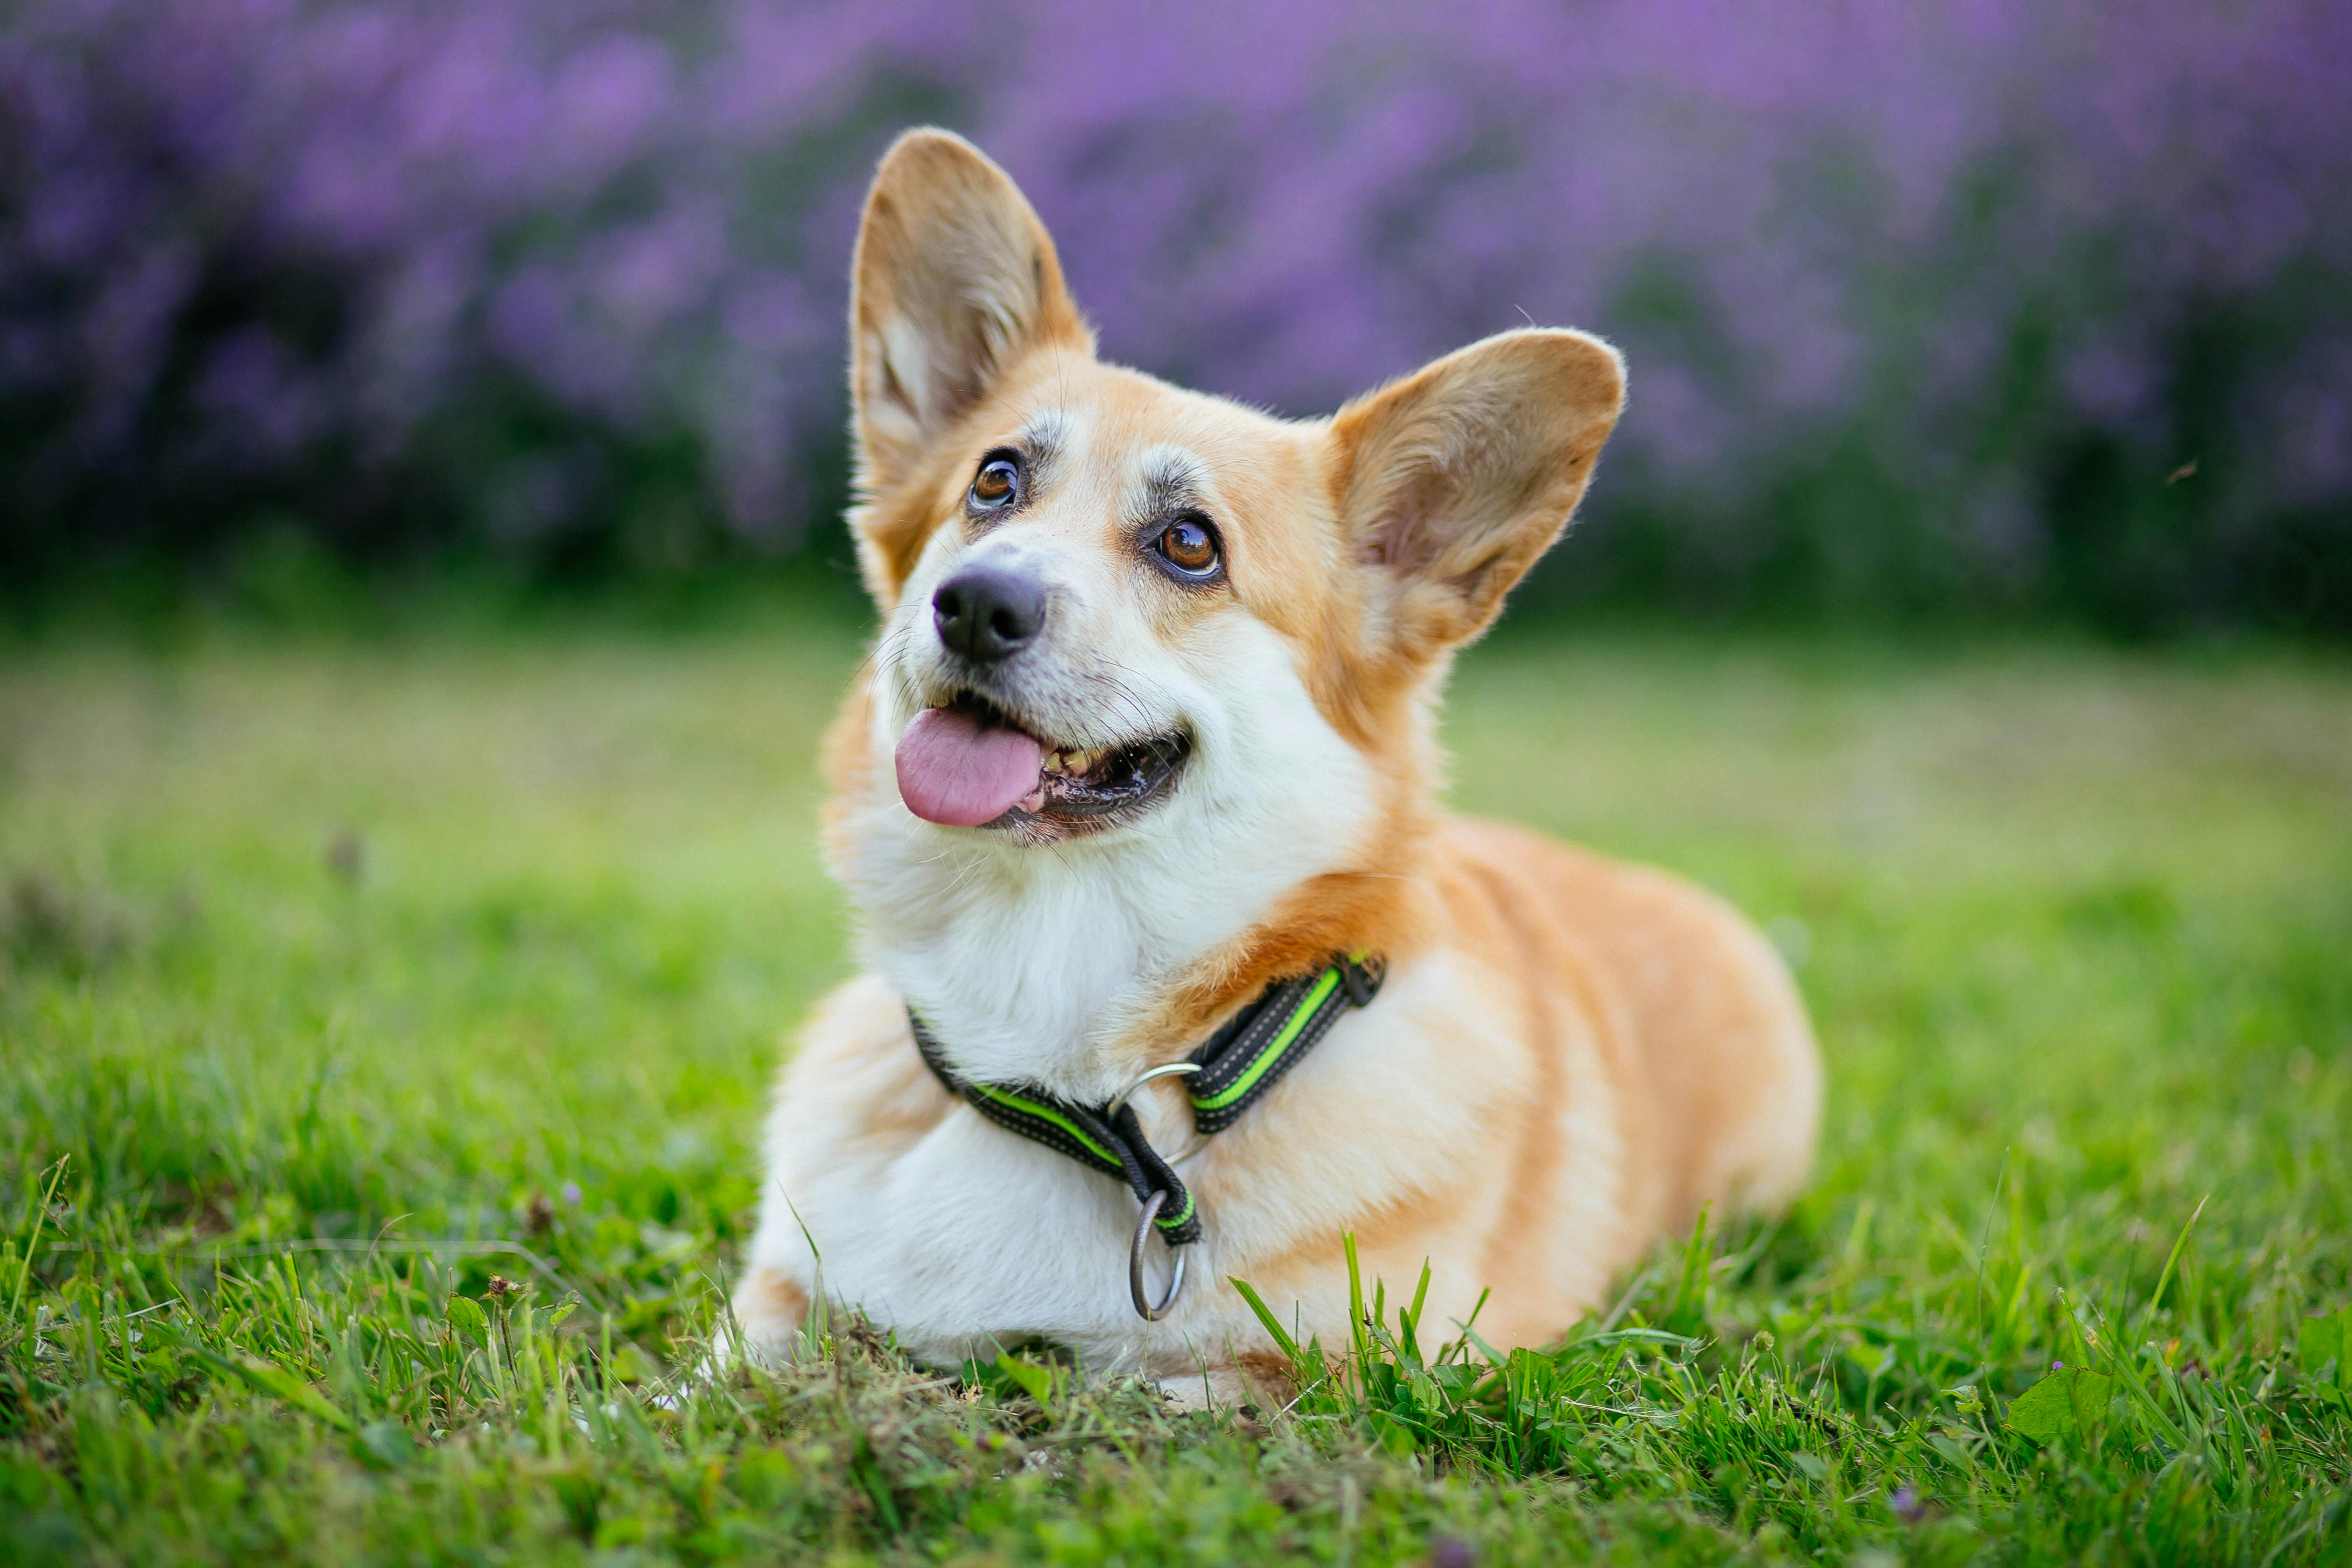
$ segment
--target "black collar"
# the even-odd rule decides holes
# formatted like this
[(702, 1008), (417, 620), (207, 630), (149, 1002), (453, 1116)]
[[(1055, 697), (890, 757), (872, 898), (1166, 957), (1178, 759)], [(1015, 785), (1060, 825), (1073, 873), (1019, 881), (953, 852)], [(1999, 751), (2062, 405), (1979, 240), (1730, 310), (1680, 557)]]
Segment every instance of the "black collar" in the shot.
[[(1336, 959), (1319, 973), (1270, 984), (1263, 994), (1185, 1059), (1200, 1068), (1186, 1082), (1196, 1131), (1204, 1136), (1225, 1130), (1316, 1046), (1342, 1011), (1369, 1005), (1383, 979), (1384, 963), (1361, 952)], [(1167, 1194), (1154, 1225), (1171, 1248), (1195, 1243), (1202, 1234), (1195, 1200), (1168, 1163), (1145, 1139), (1132, 1104), (1081, 1106), (1029, 1085), (988, 1085), (964, 1079), (948, 1066), (937, 1038), (910, 1009), (908, 1016), (916, 1045), (925, 1063), (942, 1084), (990, 1121), (1128, 1184), (1139, 1202), (1148, 1202), (1156, 1192)]]

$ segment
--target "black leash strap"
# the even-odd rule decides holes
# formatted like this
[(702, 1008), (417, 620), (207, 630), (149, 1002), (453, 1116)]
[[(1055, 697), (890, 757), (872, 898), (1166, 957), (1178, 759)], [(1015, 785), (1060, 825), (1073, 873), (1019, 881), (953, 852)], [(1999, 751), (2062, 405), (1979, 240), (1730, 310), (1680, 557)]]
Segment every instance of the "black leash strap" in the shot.
[[(1196, 1130), (1204, 1136), (1226, 1130), (1318, 1044), (1342, 1011), (1369, 1005), (1384, 977), (1382, 963), (1361, 952), (1337, 959), (1319, 973), (1276, 983), (1187, 1058), (1202, 1068), (1187, 1080)], [(934, 1077), (989, 1121), (1127, 1184), (1140, 1203), (1160, 1191), (1168, 1194), (1153, 1225), (1171, 1248), (1195, 1243), (1202, 1235), (1197, 1204), (1176, 1173), (1145, 1138), (1131, 1102), (1107, 1117), (1108, 1105), (1084, 1107), (1028, 1085), (990, 1085), (965, 1080), (949, 1067), (936, 1037), (910, 1009), (909, 1019), (918, 1050)]]
[(1207, 1135), (1225, 1130), (1316, 1046), (1348, 1006), (1367, 1006), (1379, 988), (1383, 972), (1378, 961), (1357, 953), (1337, 961), (1318, 974), (1276, 983), (1187, 1058), (1202, 1069), (1186, 1080), (1197, 1131)]
[(962, 1079), (948, 1067), (937, 1041), (919, 1018), (908, 1014), (918, 1048), (932, 1074), (986, 1119), (1104, 1173), (1125, 1180), (1139, 1202), (1162, 1190), (1170, 1194), (1155, 1225), (1170, 1247), (1188, 1245), (1201, 1237), (1195, 1203), (1180, 1178), (1143, 1136), (1133, 1105), (1122, 1105), (1115, 1117), (1106, 1118), (1103, 1107), (1084, 1107), (1025, 1085), (1016, 1088), (976, 1083)]

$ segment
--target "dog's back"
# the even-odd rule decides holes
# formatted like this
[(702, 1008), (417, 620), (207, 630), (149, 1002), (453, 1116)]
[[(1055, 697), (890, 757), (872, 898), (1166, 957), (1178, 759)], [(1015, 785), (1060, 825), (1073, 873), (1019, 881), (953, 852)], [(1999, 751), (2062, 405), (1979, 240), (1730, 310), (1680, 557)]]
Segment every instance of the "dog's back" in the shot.
[(1450, 817), (1440, 842), (1446, 905), (1459, 921), (1487, 921), (1527, 955), (1517, 967), (1533, 989), (1528, 1007), (1583, 1007), (1594, 1016), (1624, 1102), (1627, 1212), (1642, 1234), (1687, 1229), (1704, 1205), (1721, 1216), (1744, 1207), (1776, 1207), (1796, 1193), (1811, 1160), (1819, 1117), (1822, 1070), (1806, 1013), (1779, 956), (1736, 910), (1684, 879), (1653, 868), (1615, 861), (1507, 823)]

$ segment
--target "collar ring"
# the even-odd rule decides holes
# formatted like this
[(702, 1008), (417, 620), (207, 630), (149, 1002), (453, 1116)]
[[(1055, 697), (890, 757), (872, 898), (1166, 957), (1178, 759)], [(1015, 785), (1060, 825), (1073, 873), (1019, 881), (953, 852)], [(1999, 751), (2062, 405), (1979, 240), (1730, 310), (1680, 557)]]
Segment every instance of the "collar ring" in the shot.
[(1154, 1222), (1170, 1195), (1166, 1189), (1155, 1190), (1143, 1204), (1130, 1246), (1129, 1275), (1131, 1300), (1137, 1313), (1148, 1321), (1158, 1321), (1165, 1318), (1180, 1295), (1185, 1279), (1187, 1247), (1172, 1247), (1173, 1270), (1167, 1289), (1155, 1305), (1143, 1279), (1146, 1242), (1155, 1230)]

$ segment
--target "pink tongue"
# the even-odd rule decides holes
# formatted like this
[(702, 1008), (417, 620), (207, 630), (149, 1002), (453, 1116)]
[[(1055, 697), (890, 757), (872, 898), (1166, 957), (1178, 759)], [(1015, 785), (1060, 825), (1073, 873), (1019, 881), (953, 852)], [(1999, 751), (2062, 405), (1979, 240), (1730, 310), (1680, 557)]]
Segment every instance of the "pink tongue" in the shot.
[(994, 819), (1038, 787), (1044, 753), (1035, 739), (1007, 727), (983, 727), (969, 714), (950, 709), (929, 709), (919, 714), (901, 737), (896, 753), (897, 780), (905, 804), (918, 816), (940, 825), (974, 827)]

